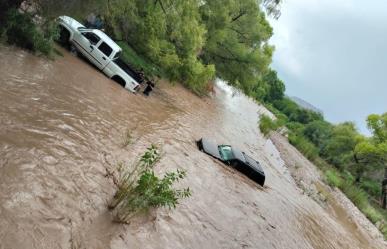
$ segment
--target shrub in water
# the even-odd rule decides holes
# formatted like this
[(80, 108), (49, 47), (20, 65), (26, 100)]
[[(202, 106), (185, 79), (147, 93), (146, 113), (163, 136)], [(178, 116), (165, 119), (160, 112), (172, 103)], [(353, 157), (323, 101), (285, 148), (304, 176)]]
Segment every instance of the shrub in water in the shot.
[(156, 146), (152, 145), (147, 150), (136, 165), (132, 171), (128, 172), (121, 168), (121, 177), (117, 192), (109, 206), (109, 208), (114, 209), (116, 221), (121, 222), (127, 222), (132, 216), (141, 211), (148, 211), (150, 208), (161, 207), (175, 208), (178, 203), (179, 199), (189, 197), (191, 193), (189, 188), (183, 189), (174, 189), (173, 184), (184, 178), (187, 172), (178, 169), (176, 172), (168, 172), (161, 178), (158, 177), (153, 170), (154, 165), (160, 160), (160, 154)]

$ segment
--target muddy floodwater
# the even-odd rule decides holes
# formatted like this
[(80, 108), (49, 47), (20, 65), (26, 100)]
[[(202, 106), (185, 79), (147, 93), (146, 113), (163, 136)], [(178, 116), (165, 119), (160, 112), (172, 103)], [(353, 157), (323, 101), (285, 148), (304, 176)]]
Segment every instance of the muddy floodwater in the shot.
[[(259, 115), (264, 109), (241, 94), (237, 94), (223, 83), (218, 82), (213, 95), (202, 100), (181, 87), (159, 82), (150, 97), (132, 94), (108, 79), (87, 63), (63, 51), (64, 56), (51, 61), (11, 48), (0, 47), (0, 248), (28, 249), (77, 248), (105, 249), (110, 248), (275, 248), (294, 249), (319, 248), (323, 249), (338, 248), (386, 248), (381, 239), (374, 239), (363, 229), (350, 222), (345, 211), (337, 212), (331, 208), (326, 208), (299, 188), (273, 143), (262, 136), (257, 127)], [(137, 217), (128, 225), (114, 223), (106, 206), (116, 191), (113, 179), (106, 173), (117, 171), (117, 165), (123, 163), (128, 167), (152, 142), (163, 148), (164, 157), (155, 169), (160, 173), (178, 168), (187, 170), (187, 176), (178, 186), (191, 188), (192, 197), (183, 200), (175, 210), (161, 209), (151, 211), (149, 215)], [(196, 149), (195, 140), (206, 136), (219, 143), (231, 144), (240, 148), (260, 161), (266, 174), (266, 182), (263, 188)], [(133, 143), (124, 148), (125, 134), (130, 131)]]

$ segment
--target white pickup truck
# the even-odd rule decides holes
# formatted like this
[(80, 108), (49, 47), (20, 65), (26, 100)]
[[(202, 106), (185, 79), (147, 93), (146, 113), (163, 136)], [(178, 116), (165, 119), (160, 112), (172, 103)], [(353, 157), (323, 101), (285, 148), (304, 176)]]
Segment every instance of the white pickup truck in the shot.
[(80, 53), (105, 74), (110, 78), (132, 92), (136, 92), (140, 89), (139, 82), (133, 78), (136, 78), (136, 73), (126, 64), (119, 58), (122, 50), (114, 41), (101, 31), (96, 29), (88, 29), (73, 18), (66, 16), (59, 16), (58, 21), (60, 32), (60, 41), (64, 44), (68, 44), (74, 47), (78, 53)]

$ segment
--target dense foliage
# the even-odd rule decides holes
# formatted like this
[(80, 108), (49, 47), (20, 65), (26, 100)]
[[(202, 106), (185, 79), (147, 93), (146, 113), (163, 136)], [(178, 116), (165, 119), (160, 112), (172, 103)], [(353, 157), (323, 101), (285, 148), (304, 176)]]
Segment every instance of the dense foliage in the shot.
[(208, 88), (209, 83), (217, 76), (238, 87), (250, 95), (259, 90), (261, 96), (271, 93), (269, 98), (276, 97), (274, 91), (269, 92), (276, 87), (283, 88), (283, 84), (273, 81), (273, 89), (262, 79), (265, 75), (276, 74), (269, 70), (273, 48), (268, 43), (272, 30), (259, 6), (259, 2), (254, 0), (238, 1), (234, 0), (218, 1), (205, 1), (193, 0), (183, 1), (161, 0), (154, 1), (126, 0), (109, 0), (106, 18), (110, 33), (118, 39), (123, 40), (160, 69), (169, 80), (181, 82), (198, 94), (203, 94)]
[[(50, 29), (41, 27), (51, 27), (51, 22), (57, 15), (69, 15), (83, 21), (89, 13), (99, 14), (103, 16), (106, 31), (117, 40), (121, 41), (122, 46), (130, 52), (123, 53), (134, 55), (127, 58), (137, 68), (146, 68), (146, 73), (165, 77), (172, 81), (180, 82), (198, 94), (204, 94), (209, 90), (212, 81), (216, 76), (221, 78), (252, 96), (269, 101), (282, 98), (284, 90), (284, 85), (278, 78), (275, 71), (269, 69), (274, 48), (268, 44), (272, 30), (261, 7), (264, 6), (267, 13), (275, 17), (279, 15), (279, 0), (267, 0), (263, 1), (249, 0), (242, 1), (232, 0), (190, 0), (184, 1), (162, 0), (111, 0), (107, 1), (97, 0), (76, 1), (72, 0), (66, 1), (36, 0), (25, 16), (28, 20), (22, 28), (9, 24), (6, 32), (20, 35), (17, 42), (12, 36), (7, 42), (33, 50), (37, 50), (45, 53), (51, 49), (53, 35)], [(17, 10), (22, 1), (11, 1), (1, 0), (2, 12), (6, 12), (10, 9), (22, 16)], [(5, 17), (3, 21), (7, 21), (11, 23), (14, 18)], [(37, 22), (28, 16), (37, 17), (42, 22)], [(29, 44), (19, 44), (23, 40), (27, 40)], [(139, 61), (136, 57), (144, 58)]]

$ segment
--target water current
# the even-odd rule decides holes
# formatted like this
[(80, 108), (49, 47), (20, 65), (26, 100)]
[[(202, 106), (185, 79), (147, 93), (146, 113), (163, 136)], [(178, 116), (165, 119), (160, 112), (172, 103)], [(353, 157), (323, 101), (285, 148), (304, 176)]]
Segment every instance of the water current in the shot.
[[(259, 132), (257, 125), (259, 113), (267, 112), (253, 101), (218, 80), (212, 97), (199, 98), (178, 85), (174, 86), (162, 81), (158, 82), (150, 97), (132, 94), (110, 80), (84, 61), (63, 51), (64, 55), (52, 61), (34, 56), (26, 52), (0, 46), (0, 248), (26, 249), (77, 248), (282, 248), (291, 249), (322, 248), (381, 248), (366, 235), (349, 230), (340, 220), (302, 192), (296, 185), (274, 145)], [(182, 201), (175, 210), (162, 209), (154, 210), (148, 215), (136, 218), (128, 225), (114, 223), (106, 206), (114, 195), (115, 189), (112, 179), (106, 176), (108, 172), (114, 172), (121, 161), (128, 167), (152, 142), (163, 148), (164, 157), (155, 169), (160, 173), (178, 168), (187, 170), (187, 176), (179, 185), (192, 189), (192, 197)], [(221, 144), (232, 144), (259, 160), (266, 174), (265, 187), (261, 187), (247, 178), (197, 150), (195, 140), (205, 136)], [(130, 131), (133, 143), (123, 148), (125, 134)]]

